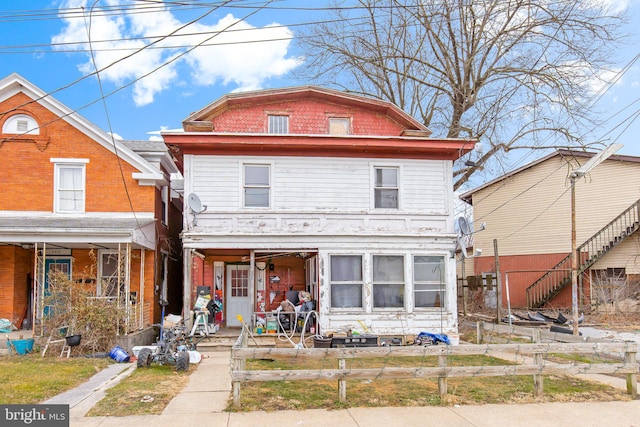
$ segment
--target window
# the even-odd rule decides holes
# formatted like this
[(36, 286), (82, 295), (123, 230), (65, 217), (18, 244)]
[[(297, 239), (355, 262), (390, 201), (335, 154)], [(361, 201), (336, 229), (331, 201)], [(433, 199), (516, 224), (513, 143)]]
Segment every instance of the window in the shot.
[(244, 207), (270, 207), (270, 165), (244, 165)]
[(285, 115), (268, 115), (268, 133), (273, 134), (289, 134), (289, 116)]
[(167, 186), (162, 186), (161, 189), (161, 223), (165, 225), (169, 224), (168, 223), (168, 217), (169, 195), (169, 187)]
[(364, 305), (362, 296), (363, 288), (362, 256), (358, 255), (334, 255), (330, 257), (330, 264), (331, 308), (360, 308)]
[(445, 282), (444, 258), (440, 256), (414, 256), (413, 260), (414, 280), (414, 303), (416, 308), (441, 307), (445, 294), (446, 285)]
[(374, 308), (400, 308), (404, 307), (404, 257), (400, 256), (391, 256), (373, 255), (373, 304)]
[(99, 260), (99, 272), (100, 278), (97, 290), (97, 296), (113, 298), (117, 297), (120, 289), (120, 296), (124, 296), (125, 286), (126, 281), (125, 274), (126, 276), (125, 267), (126, 263), (124, 257), (119, 256), (118, 252), (100, 251)]
[(346, 135), (350, 134), (350, 118), (329, 118), (329, 134), (334, 135)]
[(398, 186), (398, 168), (392, 167), (376, 167), (374, 172), (375, 176), (374, 194), (375, 208), (392, 209), (398, 209), (398, 195), (399, 191)]
[(2, 133), (9, 134), (27, 134), (36, 135), (40, 133), (38, 124), (33, 118), (27, 115), (23, 114), (17, 114), (7, 119), (2, 128)]
[(89, 160), (79, 159), (50, 159), (55, 163), (54, 190), (54, 211), (60, 213), (73, 213), (85, 211), (85, 164)]

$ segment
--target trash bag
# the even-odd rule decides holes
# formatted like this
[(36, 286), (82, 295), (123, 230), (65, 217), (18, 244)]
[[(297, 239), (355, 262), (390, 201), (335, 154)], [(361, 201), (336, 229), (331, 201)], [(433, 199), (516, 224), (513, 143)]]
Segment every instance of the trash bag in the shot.
[(450, 340), (446, 334), (436, 334), (425, 332), (421, 332), (416, 338), (416, 345), (436, 345), (440, 342), (445, 344), (450, 345)]

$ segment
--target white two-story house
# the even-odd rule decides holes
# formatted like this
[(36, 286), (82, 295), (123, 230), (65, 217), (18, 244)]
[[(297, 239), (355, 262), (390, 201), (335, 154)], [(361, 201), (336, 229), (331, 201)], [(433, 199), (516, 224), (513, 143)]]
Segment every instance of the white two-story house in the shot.
[(185, 251), (184, 309), (187, 314), (201, 288), (223, 301), (223, 311), (216, 320), (226, 326), (241, 326), (240, 320), (258, 318), (273, 311), (293, 291), (309, 291), (319, 314), (319, 328), (323, 334), (351, 329), (378, 334), (457, 333), (454, 213), (452, 179), (452, 161), (474, 148), (474, 140), (432, 138), (428, 129), (394, 105), (384, 101), (311, 86), (228, 94), (189, 116), (183, 123), (183, 132), (167, 132), (162, 135), (184, 173), (185, 219), (182, 238)]

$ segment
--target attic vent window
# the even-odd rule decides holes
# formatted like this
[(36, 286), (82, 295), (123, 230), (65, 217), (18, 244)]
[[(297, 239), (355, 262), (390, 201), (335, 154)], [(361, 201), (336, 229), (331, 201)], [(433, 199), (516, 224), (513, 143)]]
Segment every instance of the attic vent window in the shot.
[(289, 116), (285, 115), (268, 115), (268, 133), (273, 134), (289, 134)]
[(36, 121), (31, 117), (25, 114), (18, 114), (11, 117), (6, 120), (2, 127), (2, 133), (7, 134), (23, 134), (36, 135), (40, 134), (39, 127)]

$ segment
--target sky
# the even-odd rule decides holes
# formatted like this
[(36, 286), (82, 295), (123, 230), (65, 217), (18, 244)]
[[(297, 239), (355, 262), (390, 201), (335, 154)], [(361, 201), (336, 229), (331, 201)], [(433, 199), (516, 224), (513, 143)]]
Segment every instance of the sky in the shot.
[[(64, 1), (22, 0), (0, 0), (0, 79), (15, 72), (104, 130), (125, 139), (159, 139), (159, 131), (179, 129), (183, 119), (227, 93), (247, 90), (272, 88), (313, 83), (296, 80), (290, 74), (305, 65), (304, 57), (292, 41), (301, 25), (326, 19), (330, 0), (279, 0), (191, 1), (194, 7), (159, 7), (159, 1), (107, 0), (68, 0)], [(617, 154), (640, 155), (640, 47), (640, 0), (592, 0), (609, 2), (614, 7), (627, 7), (630, 20), (625, 32), (630, 34), (624, 48), (610, 54), (616, 58), (617, 70), (626, 70), (599, 99), (597, 107), (602, 111), (605, 127), (594, 131), (594, 139), (605, 138), (625, 145)], [(86, 43), (87, 34), (91, 34), (91, 44)], [(96, 78), (96, 66), (102, 70)]]

